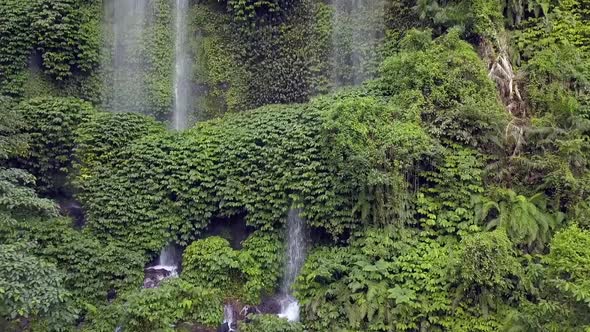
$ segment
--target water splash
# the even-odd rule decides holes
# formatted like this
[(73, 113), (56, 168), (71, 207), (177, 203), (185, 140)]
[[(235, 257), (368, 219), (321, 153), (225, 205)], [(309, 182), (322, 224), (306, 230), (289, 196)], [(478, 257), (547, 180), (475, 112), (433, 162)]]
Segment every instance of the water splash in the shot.
[(182, 130), (188, 128), (188, 117), (191, 100), (190, 86), (191, 66), (190, 56), (188, 50), (188, 20), (189, 0), (176, 0), (175, 13), (175, 62), (174, 85), (174, 95), (175, 97), (173, 115), (173, 127), (177, 130)]
[(301, 218), (299, 209), (291, 209), (288, 214), (287, 223), (287, 246), (285, 270), (281, 287), (281, 311), (278, 315), (291, 321), (299, 321), (299, 305), (297, 301), (291, 294), (291, 288), (297, 277), (305, 261), (306, 253), (306, 242), (305, 221)]
[(332, 5), (334, 9), (332, 20), (332, 83), (335, 88), (351, 85), (358, 85), (373, 76), (378, 63), (378, 46), (384, 36), (385, 18), (385, 0), (332, 0)]
[(281, 312), (277, 315), (281, 318), (284, 318), (292, 322), (298, 322), (300, 317), (300, 307), (298, 301), (294, 297), (290, 295), (286, 295), (280, 300)]

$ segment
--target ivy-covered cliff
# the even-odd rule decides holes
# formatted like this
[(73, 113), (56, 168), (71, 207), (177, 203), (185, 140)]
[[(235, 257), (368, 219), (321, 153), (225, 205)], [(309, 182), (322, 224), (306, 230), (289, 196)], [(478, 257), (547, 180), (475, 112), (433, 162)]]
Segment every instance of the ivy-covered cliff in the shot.
[[(197, 0), (189, 2), (188, 22), (192, 127), (183, 131), (169, 130), (175, 98), (175, 0), (124, 0), (128, 7), (106, 0), (0, 0), (0, 331), (216, 331), (235, 327), (244, 332), (414, 331), (590, 331), (590, 0)], [(180, 276), (159, 281), (154, 289), (143, 280), (156, 269), (161, 249), (172, 243), (183, 249)], [(294, 283), (285, 290), (292, 240), (288, 225), (294, 214), (306, 223), (302, 241), (307, 254)], [(280, 301), (288, 295), (298, 301), (298, 321), (286, 321)]]

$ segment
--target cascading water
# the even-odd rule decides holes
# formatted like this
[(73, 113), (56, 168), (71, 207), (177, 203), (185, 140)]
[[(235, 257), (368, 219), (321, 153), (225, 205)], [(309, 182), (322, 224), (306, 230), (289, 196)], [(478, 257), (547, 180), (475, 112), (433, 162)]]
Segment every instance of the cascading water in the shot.
[(236, 324), (237, 326), (236, 320), (234, 316), (234, 309), (232, 305), (227, 303), (224, 307), (224, 318), (223, 322), (224, 330), (228, 332), (233, 332), (237, 331), (236, 328)]
[(378, 62), (378, 45), (384, 36), (385, 16), (385, 0), (332, 0), (332, 5), (334, 9), (332, 20), (332, 83), (335, 88), (351, 85), (358, 85), (372, 77)]
[(174, 98), (175, 96), (173, 115), (173, 125), (175, 130), (182, 130), (188, 127), (188, 119), (189, 109), (191, 102), (190, 86), (191, 64), (188, 48), (188, 40), (187, 19), (189, 7), (188, 0), (176, 0), (175, 13), (175, 62), (174, 85)]
[(163, 248), (160, 254), (158, 264), (155, 268), (160, 268), (165, 270), (170, 271), (170, 276), (172, 277), (178, 275), (178, 269), (180, 264), (178, 258), (178, 252), (177, 248), (172, 243)]
[(156, 265), (151, 266), (146, 269), (146, 276), (144, 280), (144, 288), (153, 288), (158, 286), (161, 281), (165, 279), (177, 277), (180, 267), (182, 254), (178, 247), (172, 243), (163, 248), (158, 258)]
[(291, 294), (291, 288), (297, 277), (305, 261), (306, 251), (306, 245), (305, 222), (300, 216), (300, 210), (295, 209), (291, 209), (288, 214), (287, 223), (287, 246), (285, 270), (282, 282), (281, 289), (282, 297), (280, 301), (281, 309), (279, 317), (285, 318), (291, 321), (299, 321), (299, 305), (297, 301)]
[(146, 71), (145, 57), (142, 48), (142, 42), (145, 37), (145, 32), (149, 22), (149, 1), (143, 0), (107, 0), (105, 4), (105, 32), (108, 37), (107, 53), (109, 57), (104, 57), (102, 67), (105, 74), (105, 87), (104, 108), (116, 112), (145, 112), (149, 107), (145, 83)]

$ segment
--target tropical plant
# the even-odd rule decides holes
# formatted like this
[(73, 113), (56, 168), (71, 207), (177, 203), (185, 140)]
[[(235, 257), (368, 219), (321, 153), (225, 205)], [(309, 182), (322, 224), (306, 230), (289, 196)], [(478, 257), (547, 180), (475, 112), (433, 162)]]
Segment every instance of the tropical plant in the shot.
[(510, 189), (497, 188), (491, 194), (490, 198), (479, 196), (473, 198), (476, 206), (475, 215), (476, 219), (485, 222), (488, 230), (495, 229), (499, 229), (505, 231), (514, 243), (519, 244), (526, 245), (528, 249), (542, 249), (544, 245), (548, 243), (550, 239), (551, 233), (564, 219), (563, 212), (551, 213), (547, 208), (547, 204), (545, 195), (541, 193), (528, 197), (518, 194)]
[(400, 41), (401, 51), (385, 59), (381, 67), (381, 76), (375, 84), (376, 93), (398, 98), (412, 92), (414, 98), (407, 98), (408, 103), (400, 106), (411, 109), (412, 104), (416, 105), (423, 125), (432, 136), (461, 144), (470, 145), (481, 149), (486, 147), (499, 133), (505, 127), (508, 117), (499, 102), (493, 85), (489, 78), (484, 64), (471, 45), (461, 40), (457, 30), (453, 30), (445, 35), (433, 40), (428, 31), (424, 32), (412, 30)]
[(548, 278), (547, 283), (558, 291), (560, 295), (569, 300), (577, 302), (586, 307), (586, 310), (590, 310), (590, 277), (589, 273), (590, 261), (590, 231), (580, 230), (575, 224), (556, 234), (550, 245), (550, 253), (543, 259), (544, 263), (548, 265), (547, 276)]
[(448, 290), (451, 284), (447, 271), (449, 263), (449, 250), (433, 241), (417, 238), (413, 230), (405, 229), (397, 229), (390, 226), (385, 229), (369, 229), (349, 247), (342, 248), (330, 247), (319, 248), (310, 254), (294, 287), (301, 305), (305, 326), (312, 331), (340, 330), (387, 331), (395, 330), (404, 331), (414, 331), (420, 329), (445, 329), (461, 331), (468, 331), (476, 320), (483, 330), (491, 331), (495, 324), (493, 317), (485, 318), (479, 317), (480, 313), (467, 301), (458, 301), (454, 312), (452, 297)]
[(218, 289), (228, 296), (239, 298), (246, 303), (258, 304), (262, 296), (273, 294), (280, 276), (281, 270), (283, 246), (280, 237), (275, 233), (256, 231), (245, 240), (241, 250), (235, 250), (231, 248), (228, 241), (220, 237), (215, 236), (196, 241), (187, 247), (183, 256), (183, 274), (186, 280), (202, 287)]
[(548, 255), (541, 257), (540, 264), (531, 265), (529, 274), (534, 275), (538, 280), (537, 291), (530, 294), (529, 299), (521, 302), (517, 308), (511, 311), (504, 324), (504, 331), (587, 331), (590, 327), (590, 303), (588, 277), (588, 266), (590, 259), (589, 243), (590, 239), (590, 233), (580, 229), (575, 223), (557, 233), (550, 244), (550, 251)]
[(245, 322), (240, 322), (239, 327), (240, 331), (247, 332), (256, 332), (260, 331), (271, 332), (304, 332), (303, 324), (290, 322), (283, 318), (280, 318), (274, 315), (254, 315)]
[(424, 232), (434, 236), (450, 236), (463, 235), (478, 231), (479, 227), (474, 219), (471, 197), (484, 191), (483, 174), (484, 156), (473, 149), (467, 148), (455, 144), (444, 150), (440, 160), (435, 162), (432, 169), (423, 171), (418, 173), (419, 179), (423, 183), (418, 192), (416, 203), (417, 207), (415, 216), (423, 228)]
[(28, 135), (21, 133), (25, 125), (20, 114), (14, 111), (14, 105), (10, 99), (0, 98), (0, 138), (0, 240), (3, 240), (5, 233), (10, 232), (10, 228), (25, 219), (38, 216), (52, 217), (57, 216), (58, 212), (55, 203), (48, 199), (38, 197), (34, 187), (36, 178), (24, 170), (10, 167), (9, 161), (14, 158), (27, 156), (28, 150)]
[(204, 239), (195, 241), (186, 248), (183, 255), (183, 272), (188, 280), (203, 287), (212, 288), (232, 289), (232, 287), (239, 277), (239, 266), (238, 253), (231, 248), (229, 242), (221, 237), (214, 236)]
[(18, 164), (33, 174), (37, 179), (39, 187), (43, 193), (51, 192), (68, 191), (68, 184), (67, 175), (71, 171), (72, 161), (72, 152), (74, 148), (75, 131), (80, 124), (87, 121), (94, 110), (89, 103), (73, 98), (63, 98), (45, 97), (21, 102), (16, 109), (21, 114), (26, 125), (22, 132), (30, 137), (29, 141), (30, 151), (27, 156), (18, 159)]
[(242, 243), (243, 247), (238, 253), (238, 257), (241, 273), (246, 281), (242, 287), (242, 293), (246, 302), (254, 304), (259, 302), (263, 296), (273, 294), (275, 290), (282, 272), (284, 246), (282, 242), (283, 239), (275, 232), (269, 232), (257, 231), (252, 234)]
[(90, 303), (105, 303), (117, 294), (140, 286), (143, 279), (143, 268), (147, 260), (145, 253), (125, 243), (114, 241), (104, 243), (85, 230), (75, 229), (72, 220), (68, 218), (38, 219), (30, 218), (9, 229), (12, 236), (7, 238), (7, 242), (16, 243), (37, 243), (35, 247), (31, 248), (30, 252), (50, 263), (54, 264), (62, 271), (67, 272), (63, 282), (65, 286), (74, 295), (73, 302), (81, 308)]

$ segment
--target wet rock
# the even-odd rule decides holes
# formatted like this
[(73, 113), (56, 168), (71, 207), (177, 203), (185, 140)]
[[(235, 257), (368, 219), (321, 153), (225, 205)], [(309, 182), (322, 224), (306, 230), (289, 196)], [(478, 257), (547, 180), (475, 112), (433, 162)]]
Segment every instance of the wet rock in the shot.
[(73, 220), (73, 227), (80, 229), (84, 227), (86, 221), (85, 218), (85, 214), (83, 209), (81, 205), (76, 201), (72, 199), (67, 199), (63, 198), (58, 201), (61, 214), (71, 217)]
[(176, 271), (167, 267), (157, 266), (153, 266), (155, 267), (150, 267), (146, 268), (144, 272), (145, 274), (143, 286), (145, 288), (155, 288), (159, 286), (162, 281), (168, 278), (173, 277), (177, 275)]
[(278, 297), (274, 296), (275, 297), (270, 297), (264, 298), (262, 302), (257, 308), (258, 311), (263, 314), (275, 314), (275, 315), (280, 313), (282, 308), (280, 299)]
[(251, 315), (261, 314), (261, 311), (255, 306), (253, 306), (245, 305), (241, 310), (239, 314), (239, 319), (241, 320), (245, 320), (247, 323), (249, 320), (249, 318), (247, 318)]
[(218, 327), (217, 332), (230, 332), (230, 328), (228, 323), (226, 322), (219, 326), (219, 329)]

